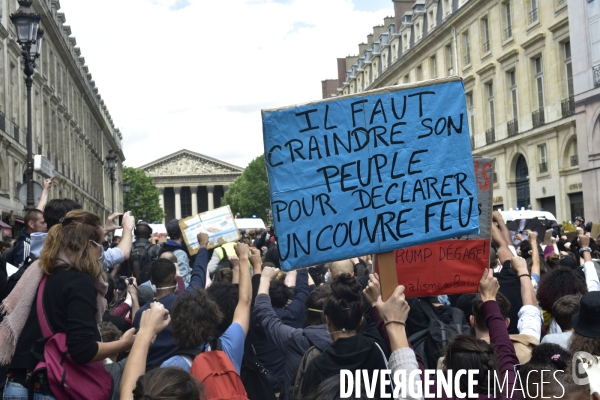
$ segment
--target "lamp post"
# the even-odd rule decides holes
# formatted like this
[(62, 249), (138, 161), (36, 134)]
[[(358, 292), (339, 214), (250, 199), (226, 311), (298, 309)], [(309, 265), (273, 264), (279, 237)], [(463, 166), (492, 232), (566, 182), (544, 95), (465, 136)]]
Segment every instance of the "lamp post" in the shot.
[(146, 212), (145, 208), (142, 212), (142, 218), (145, 222), (146, 218), (147, 215)]
[(139, 199), (137, 196), (134, 200), (134, 204), (136, 212), (135, 214), (137, 218), (138, 212), (138, 208), (140, 204)]
[(113, 213), (115, 209), (114, 186), (115, 178), (114, 171), (115, 173), (116, 159), (117, 158), (114, 154), (113, 150), (111, 149), (106, 157), (106, 159), (110, 174), (111, 187), (112, 203), (112, 211)]
[(128, 205), (129, 207), (128, 200), (129, 195), (131, 188), (131, 184), (129, 180), (126, 180), (123, 184), (123, 190), (125, 193), (125, 210), (123, 211), (128, 211)]
[(24, 69), (27, 92), (27, 175), (27, 209), (34, 208), (33, 185), (33, 167), (32, 122), (32, 107), (31, 92), (33, 80), (32, 77), (36, 67), (35, 61), (40, 56), (42, 45), (43, 30), (39, 28), (41, 17), (31, 8), (33, 1), (29, 0), (19, 0), (19, 8), (10, 18), (16, 29), (18, 43), (21, 47), (24, 60)]

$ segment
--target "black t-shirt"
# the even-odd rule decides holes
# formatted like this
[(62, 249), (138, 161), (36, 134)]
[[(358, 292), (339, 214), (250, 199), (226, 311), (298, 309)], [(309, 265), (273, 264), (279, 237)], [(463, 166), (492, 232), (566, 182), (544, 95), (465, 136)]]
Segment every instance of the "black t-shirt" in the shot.
[(511, 261), (509, 259), (503, 263), (503, 267), (499, 273), (494, 273), (494, 277), (498, 279), (500, 286), (499, 292), (503, 294), (510, 302), (511, 306), (509, 313), (510, 322), (508, 329), (509, 334), (518, 334), (518, 313), (523, 305), (521, 294), (521, 288), (520, 279), (516, 273), (511, 267)]
[[(43, 297), (43, 305), (49, 325), (54, 333), (65, 332), (67, 336), (67, 345), (71, 356), (76, 363), (83, 364), (89, 363), (96, 355), (98, 350), (97, 342), (101, 341), (100, 335), (95, 317), (97, 311), (96, 296), (97, 292), (92, 277), (73, 268), (58, 266), (52, 274), (48, 276)], [(15, 354), (10, 365), (10, 369), (34, 369), (38, 362), (31, 352), (32, 347), (38, 340), (42, 339), (41, 329), (39, 324), (36, 306), (37, 298), (36, 294), (30, 313), (17, 344)]]
[[(409, 314), (406, 323), (406, 331), (408, 337), (416, 333), (429, 328), (429, 318), (417, 303), (420, 301), (428, 301), (426, 300), (421, 300), (417, 298), (408, 298), (407, 301), (410, 307)], [(441, 305), (439, 306), (434, 306), (433, 308), (439, 318), (443, 323), (448, 324), (453, 323), (451, 307), (446, 305)], [(466, 323), (463, 319), (462, 324)]]

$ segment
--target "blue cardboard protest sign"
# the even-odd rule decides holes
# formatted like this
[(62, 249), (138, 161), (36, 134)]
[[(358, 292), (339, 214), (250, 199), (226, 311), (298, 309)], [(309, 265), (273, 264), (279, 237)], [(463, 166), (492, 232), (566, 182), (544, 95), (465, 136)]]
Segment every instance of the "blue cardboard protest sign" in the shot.
[(377, 253), (479, 232), (477, 186), (473, 166), (464, 89), (460, 78), (446, 78), (417, 84), (394, 87), (297, 106), (262, 111), (264, 144), (271, 194), (272, 210), (283, 271), (360, 255)]

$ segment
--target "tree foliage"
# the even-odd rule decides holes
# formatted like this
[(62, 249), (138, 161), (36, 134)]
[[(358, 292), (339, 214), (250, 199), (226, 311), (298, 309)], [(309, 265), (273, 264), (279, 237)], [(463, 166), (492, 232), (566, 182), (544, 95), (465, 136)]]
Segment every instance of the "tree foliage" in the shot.
[[(159, 202), (159, 192), (153, 182), (151, 177), (147, 176), (143, 171), (130, 167), (123, 167), (123, 181), (129, 180), (131, 189), (129, 194), (124, 193), (124, 202), (125, 210), (130, 210), (137, 221), (141, 219), (145, 210), (147, 216), (144, 220), (150, 223), (157, 221), (161, 223), (165, 216)], [(139, 204), (136, 214), (135, 200), (136, 196), (139, 200)]]
[(261, 155), (249, 163), (244, 171), (229, 188), (222, 200), (222, 205), (229, 205), (234, 215), (239, 213), (241, 217), (251, 217), (255, 215), (267, 221), (267, 211), (270, 207), (270, 198), (268, 180), (264, 155)]

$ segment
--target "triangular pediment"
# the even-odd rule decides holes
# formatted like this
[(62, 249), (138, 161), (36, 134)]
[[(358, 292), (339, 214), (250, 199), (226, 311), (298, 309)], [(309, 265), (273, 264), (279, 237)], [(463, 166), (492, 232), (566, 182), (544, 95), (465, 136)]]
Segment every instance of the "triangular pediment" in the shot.
[(140, 167), (139, 169), (145, 172), (149, 177), (163, 177), (170, 176), (175, 177), (186, 176), (209, 175), (239, 175), (243, 172), (243, 168), (188, 150), (184, 149), (175, 153), (168, 155), (150, 163)]

